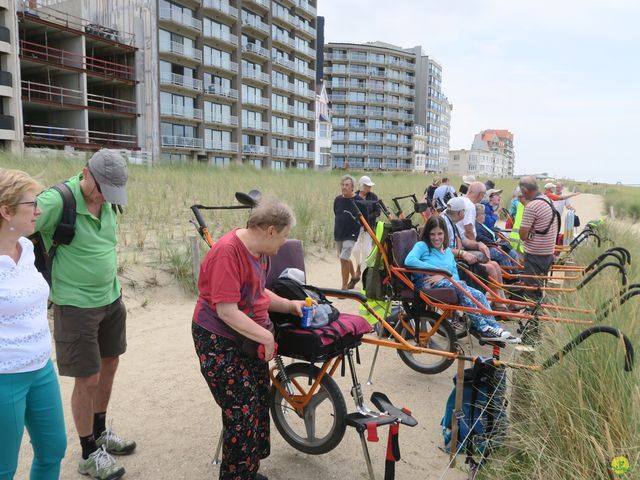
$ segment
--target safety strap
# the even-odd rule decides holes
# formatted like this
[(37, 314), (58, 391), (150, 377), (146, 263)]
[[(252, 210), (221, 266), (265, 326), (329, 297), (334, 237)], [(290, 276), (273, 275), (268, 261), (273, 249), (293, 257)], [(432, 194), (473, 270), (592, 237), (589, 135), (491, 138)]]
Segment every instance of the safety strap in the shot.
[(59, 245), (69, 245), (75, 236), (76, 210), (76, 201), (70, 188), (67, 183), (60, 183), (51, 187), (58, 192), (62, 199), (62, 212), (61, 219), (52, 236), (52, 243), (46, 255), (46, 268), (45, 273), (49, 278), (45, 279), (51, 284), (53, 261)]
[(391, 480), (395, 479), (395, 464), (401, 459), (399, 441), (399, 423), (394, 423), (389, 426), (389, 430), (385, 466), (385, 471), (384, 480)]

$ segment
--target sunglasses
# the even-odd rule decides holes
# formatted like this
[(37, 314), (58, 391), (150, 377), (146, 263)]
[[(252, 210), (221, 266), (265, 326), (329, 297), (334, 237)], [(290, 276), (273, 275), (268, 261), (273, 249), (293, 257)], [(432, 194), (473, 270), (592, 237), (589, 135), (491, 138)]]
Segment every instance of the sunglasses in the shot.
[(102, 194), (102, 191), (100, 185), (95, 176), (91, 171), (90, 169), (89, 171), (93, 179), (95, 184), (96, 184), (96, 188), (99, 193)]
[(26, 205), (32, 205), (34, 210), (34, 212), (37, 208), (37, 198), (36, 200), (27, 202), (19, 202), (11, 205), (11, 206)]

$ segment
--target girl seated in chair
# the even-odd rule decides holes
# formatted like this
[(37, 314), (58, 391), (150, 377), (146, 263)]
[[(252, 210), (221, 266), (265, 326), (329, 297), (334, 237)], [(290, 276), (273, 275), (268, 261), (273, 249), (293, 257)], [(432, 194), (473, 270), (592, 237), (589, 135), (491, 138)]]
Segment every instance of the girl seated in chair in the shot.
[[(484, 306), (487, 310), (491, 310), (489, 303), (483, 293), (469, 286), (459, 278), (455, 259), (448, 245), (447, 230), (444, 220), (440, 216), (430, 217), (425, 225), (421, 238), (414, 246), (405, 259), (404, 263), (407, 268), (436, 269), (447, 271), (460, 287), (444, 276), (436, 274), (414, 274), (415, 285), (421, 289), (436, 288), (455, 288), (460, 305), (473, 308), (479, 308), (468, 296), (469, 294)], [(488, 341), (498, 341), (508, 343), (520, 343), (520, 338), (501, 328), (493, 316), (473, 312), (468, 314), (473, 323), (472, 328), (481, 340)]]

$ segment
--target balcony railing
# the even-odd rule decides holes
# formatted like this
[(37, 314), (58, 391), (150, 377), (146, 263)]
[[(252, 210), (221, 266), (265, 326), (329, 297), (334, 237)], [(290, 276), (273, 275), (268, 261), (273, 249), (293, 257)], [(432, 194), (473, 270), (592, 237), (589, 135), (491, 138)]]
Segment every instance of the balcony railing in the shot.
[(170, 72), (160, 72), (160, 83), (166, 85), (175, 85), (195, 90), (200, 91), (202, 90), (203, 84), (202, 80), (197, 79), (190, 77), (188, 77)]
[(296, 65), (295, 66), (295, 72), (306, 76), (311, 78), (315, 78), (315, 72), (312, 70), (306, 67), (305, 67), (298, 64)]
[(295, 152), (293, 149), (281, 148), (272, 147), (271, 152), (273, 157), (290, 158), (294, 158), (295, 156)]
[(204, 142), (204, 148), (208, 150), (213, 150), (231, 152), (237, 152), (238, 148), (238, 143), (222, 141), (218, 141), (206, 139)]
[(271, 7), (270, 6), (270, 1), (268, 0), (251, 0), (252, 2), (263, 6), (267, 8)]
[(236, 99), (238, 98), (238, 90), (216, 84), (207, 84), (204, 88), (205, 93), (217, 95), (222, 96), (229, 98)]
[(268, 34), (269, 32), (269, 26), (263, 22), (261, 21), (245, 17), (244, 19), (243, 17), (241, 22), (243, 27), (250, 27), (258, 30)]
[(243, 121), (243, 123), (242, 127), (245, 128), (257, 130), (262, 131), (269, 131), (269, 123), (261, 121)]
[(293, 133), (294, 136), (302, 138), (311, 139), (315, 137), (315, 133), (310, 131), (298, 130), (294, 130)]
[(272, 55), (272, 59), (273, 63), (275, 63), (279, 65), (281, 65), (291, 70), (295, 70), (295, 63), (292, 61), (288, 59), (284, 58), (280, 56)]
[(275, 7), (272, 11), (272, 16), (274, 17), (282, 20), (293, 26), (297, 26), (298, 22), (297, 23), (297, 18), (294, 16), (289, 14), (288, 11), (287, 11), (280, 8), (275, 9)]
[(316, 14), (316, 8), (312, 6), (311, 5), (308, 1), (304, 0), (296, 0), (296, 4), (297, 6), (302, 8), (302, 9), (310, 14), (315, 16)]
[(189, 14), (184, 14), (181, 10), (170, 8), (163, 7), (159, 9), (159, 18), (162, 20), (168, 20), (199, 31), (202, 31), (202, 20), (194, 18)]
[[(53, 85), (22, 80), (22, 94), (23, 100), (30, 101), (36, 100), (49, 102), (61, 106), (85, 106), (83, 92), (79, 90), (70, 89)], [(86, 105), (94, 110), (101, 110), (107, 112), (118, 112), (136, 114), (136, 103), (131, 101), (101, 95), (97, 95), (88, 93)]]
[(202, 61), (203, 57), (203, 51), (190, 46), (187, 46), (181, 43), (173, 41), (160, 41), (160, 51), (163, 52), (172, 53), (178, 55), (182, 57), (187, 57), (198, 61)]
[(0, 114), (0, 130), (7, 130), (14, 131), (15, 129), (15, 120), (13, 116), (9, 115)]
[(259, 106), (268, 107), (270, 102), (268, 98), (260, 97), (247, 97), (249, 98), (244, 98), (243, 97), (242, 102), (246, 104), (258, 105)]
[(249, 78), (261, 81), (269, 84), (270, 79), (269, 75), (255, 69), (246, 68), (242, 68), (242, 76), (245, 78)]
[(187, 137), (179, 136), (175, 136), (161, 135), (161, 146), (169, 148), (181, 148), (193, 150), (199, 150), (203, 149), (204, 142), (202, 138)]
[(204, 62), (203, 62), (205, 66), (212, 66), (224, 69), (233, 72), (238, 72), (238, 64), (232, 61), (218, 57), (209, 56), (204, 58)]
[(247, 53), (254, 53), (265, 58), (269, 58), (269, 52), (268, 50), (253, 43), (244, 43), (246, 44), (242, 44), (242, 52)]
[(270, 151), (270, 148), (266, 146), (262, 146), (247, 144), (243, 144), (242, 147), (242, 152), (246, 154), (268, 155)]
[(276, 32), (272, 35), (272, 41), (275, 41), (293, 48), (297, 48), (296, 47), (295, 41), (288, 36), (283, 35), (282, 33)]
[(210, 123), (214, 123), (227, 125), (238, 126), (238, 116), (226, 115), (210, 112), (204, 112), (204, 121)]
[(295, 94), (303, 96), (309, 98), (314, 98), (315, 96), (315, 92), (305, 87), (299, 87), (294, 85), (294, 89), (293, 91)]
[(316, 35), (316, 29), (312, 27), (306, 23), (299, 20), (298, 20), (296, 24), (297, 29), (312, 35)]
[(205, 26), (205, 30), (204, 28), (203, 36), (208, 37), (215, 38), (220, 40), (234, 45), (237, 44), (238, 38), (237, 36), (229, 32), (218, 29), (215, 29), (210, 26)]
[(75, 146), (83, 144), (102, 146), (109, 146), (131, 148), (137, 148), (137, 138), (135, 135), (121, 134), (110, 132), (59, 127), (28, 124), (24, 124), (24, 131), (25, 143), (50, 143), (71, 144)]
[(302, 109), (294, 109), (293, 113), (297, 116), (309, 118), (313, 118), (314, 116), (314, 112), (310, 110)]
[(290, 105), (282, 105), (275, 103), (277, 104), (272, 104), (272, 110), (285, 113), (293, 114), (295, 111), (294, 107)]
[(204, 0), (203, 5), (204, 8), (212, 9), (226, 14), (234, 18), (238, 18), (238, 10), (234, 7), (230, 6), (229, 2), (226, 0)]
[(12, 73), (7, 71), (0, 70), (0, 85), (5, 86), (12, 87), (13, 83), (13, 80)]
[(202, 120), (203, 116), (203, 110), (191, 107), (176, 104), (168, 103), (162, 103), (161, 106), (161, 115), (164, 115), (196, 120)]
[(120, 78), (128, 80), (135, 80), (135, 69), (134, 67), (76, 53), (23, 40), (20, 40), (20, 45), (21, 55), (24, 60), (35, 59), (70, 67), (89, 71), (94, 74), (102, 76)]

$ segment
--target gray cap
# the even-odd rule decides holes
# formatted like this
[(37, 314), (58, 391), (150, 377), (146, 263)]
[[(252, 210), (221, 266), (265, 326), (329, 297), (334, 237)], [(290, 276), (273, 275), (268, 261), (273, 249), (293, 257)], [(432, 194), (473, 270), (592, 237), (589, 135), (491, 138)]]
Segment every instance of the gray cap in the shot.
[(107, 202), (118, 205), (126, 205), (127, 201), (127, 195), (125, 187), (128, 177), (128, 169), (126, 160), (118, 153), (107, 149), (103, 149), (95, 153), (88, 162), (88, 166), (91, 173), (99, 185), (103, 196)]

